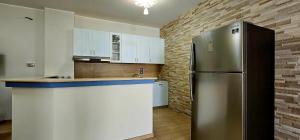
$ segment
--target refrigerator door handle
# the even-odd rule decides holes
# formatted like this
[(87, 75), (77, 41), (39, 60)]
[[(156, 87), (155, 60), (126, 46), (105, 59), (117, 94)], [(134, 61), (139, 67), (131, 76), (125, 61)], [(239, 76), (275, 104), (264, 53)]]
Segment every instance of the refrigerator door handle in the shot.
[(194, 46), (193, 42), (191, 46), (190, 57), (190, 69), (189, 67), (190, 71), (189, 75), (190, 89), (190, 98), (192, 102), (193, 100), (193, 81), (194, 67)]
[(190, 89), (190, 98), (193, 103), (193, 73), (192, 71), (189, 75)]
[(191, 46), (190, 57), (190, 69), (189, 67), (190, 71), (194, 72), (192, 71), (194, 71), (194, 67), (195, 61), (194, 63), (195, 59), (195, 49), (194, 44), (193, 42)]

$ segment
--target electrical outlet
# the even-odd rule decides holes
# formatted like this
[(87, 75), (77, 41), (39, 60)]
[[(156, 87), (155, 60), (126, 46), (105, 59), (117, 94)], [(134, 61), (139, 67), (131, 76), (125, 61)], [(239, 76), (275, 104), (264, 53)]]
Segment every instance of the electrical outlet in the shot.
[(35, 67), (35, 63), (33, 62), (27, 62), (26, 65), (27, 67), (31, 67), (31, 68)]
[(139, 74), (144, 74), (144, 68), (140, 68), (139, 70)]

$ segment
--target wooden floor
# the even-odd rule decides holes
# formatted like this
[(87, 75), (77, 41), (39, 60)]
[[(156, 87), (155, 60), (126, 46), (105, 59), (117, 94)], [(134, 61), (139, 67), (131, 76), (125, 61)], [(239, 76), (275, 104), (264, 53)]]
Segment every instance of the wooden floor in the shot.
[(161, 109), (154, 109), (154, 138), (148, 139), (146, 140), (190, 140), (191, 122), (191, 118), (184, 114), (173, 111), (168, 108), (163, 108)]
[(0, 140), (11, 140), (11, 121), (2, 121), (4, 122), (0, 122)]
[[(190, 140), (190, 126), (191, 122), (189, 117), (181, 113), (178, 113), (171, 110), (167, 108), (161, 108), (159, 109), (154, 109), (154, 138), (146, 139), (149, 140)], [(11, 124), (10, 120), (5, 122), (0, 122), (0, 140), (11, 140)]]

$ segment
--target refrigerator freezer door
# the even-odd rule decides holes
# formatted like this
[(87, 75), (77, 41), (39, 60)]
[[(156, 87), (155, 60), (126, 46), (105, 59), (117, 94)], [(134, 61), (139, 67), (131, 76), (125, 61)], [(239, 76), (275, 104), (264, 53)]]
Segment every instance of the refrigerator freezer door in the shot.
[(241, 73), (196, 73), (194, 81), (194, 99), (192, 107), (192, 140), (242, 140), (243, 135), (242, 112), (242, 103), (243, 99), (242, 95), (242, 85), (243, 77)]
[(233, 24), (203, 33), (199, 36), (193, 38), (194, 51), (195, 71), (211, 71), (232, 72), (242, 72), (242, 60), (243, 62), (242, 55), (242, 22), (238, 22)]

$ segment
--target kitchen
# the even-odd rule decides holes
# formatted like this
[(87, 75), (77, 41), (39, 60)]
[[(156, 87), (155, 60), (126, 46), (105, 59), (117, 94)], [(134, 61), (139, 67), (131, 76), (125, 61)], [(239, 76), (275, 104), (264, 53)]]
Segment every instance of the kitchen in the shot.
[[(275, 57), (260, 56), (262, 63), (265, 57), (275, 59), (275, 66), (271, 71), (272, 66), (265, 68), (261, 66), (265, 70), (269, 70), (263, 77), (267, 77), (275, 83), (275, 89), (269, 91), (277, 95), (268, 94), (264, 104), (270, 109), (263, 109), (271, 115), (276, 115), (269, 121), (275, 121), (268, 127), (274, 127), (274, 132), (268, 131), (275, 139), (299, 139), (298, 123), (299, 95), (298, 63), (297, 48), (299, 44), (299, 2), (291, 0), (235, 1), (204, 0), (200, 1), (193, 0), (186, 2), (165, 0), (159, 1), (151, 8), (143, 7), (129, 0), (119, 1), (92, 1), (81, 3), (68, 1), (64, 2), (38, 2), (33, 0), (29, 2), (0, 0), (0, 27), (1, 67), (0, 72), (7, 87), (1, 89), (1, 116), (9, 123), (10, 118), (17, 118), (12, 120), (12, 132), (6, 133), (17, 140), (21, 137), (31, 139), (51, 135), (46, 139), (62, 139), (63, 137), (83, 139), (126, 139), (130, 138), (175, 139), (190, 139), (192, 128), (191, 116), (196, 113), (193, 109), (190, 72), (191, 44), (195, 43), (193, 38), (218, 28), (236, 23), (242, 20), (275, 31), (275, 45), (270, 45), (269, 52), (275, 51)], [(109, 132), (102, 134), (102, 130), (109, 131), (109, 127), (117, 130), (115, 121), (107, 121), (105, 126), (100, 125), (105, 117), (103, 113), (124, 123), (124, 128), (137, 128), (128, 132), (121, 129), (114, 134)], [(154, 99), (161, 100), (163, 107), (157, 107), (152, 110)], [(124, 117), (115, 117), (122, 115), (120, 110), (129, 110), (122, 113), (126, 115), (133, 113), (125, 121)], [(88, 110), (93, 110), (98, 117), (88, 116)], [(208, 50), (215, 51), (214, 45), (208, 42)], [(116, 99), (119, 93), (124, 91), (123, 100)], [(166, 94), (156, 97), (156, 89)], [(40, 116), (41, 122), (31, 118)], [(26, 108), (28, 117), (22, 116)], [(45, 119), (49, 119), (47, 124), (42, 125)], [(114, 109), (119, 110), (114, 114), (110, 114)], [(48, 126), (44, 131), (38, 128)], [(15, 96), (11, 97), (11, 87)], [(84, 120), (74, 119), (74, 115)], [(36, 113), (40, 105), (40, 114)], [(270, 75), (276, 76), (274, 81)], [(80, 134), (77, 129), (83, 129)], [(78, 110), (73, 108), (79, 105)], [(14, 113), (9, 112), (11, 107)], [(265, 38), (273, 36), (268, 34)], [(129, 124), (142, 124), (140, 126)], [(13, 98), (13, 104), (9, 99)], [(85, 130), (80, 126), (86, 126)], [(53, 134), (47, 134), (51, 130)], [(231, 33), (239, 32), (235, 30)], [(134, 123), (140, 121), (144, 123)], [(36, 110), (27, 109), (36, 108)], [(98, 38), (102, 39), (101, 43)]]

